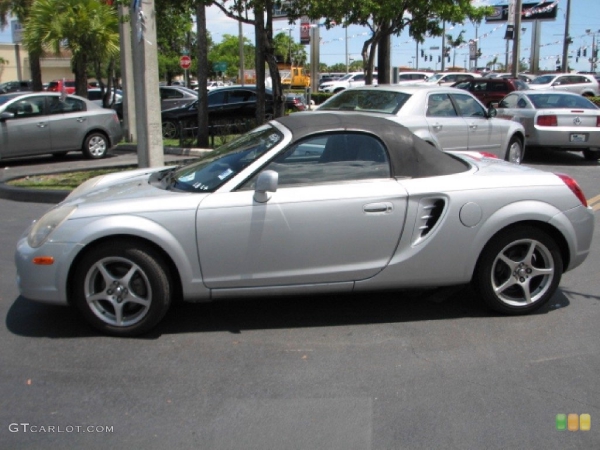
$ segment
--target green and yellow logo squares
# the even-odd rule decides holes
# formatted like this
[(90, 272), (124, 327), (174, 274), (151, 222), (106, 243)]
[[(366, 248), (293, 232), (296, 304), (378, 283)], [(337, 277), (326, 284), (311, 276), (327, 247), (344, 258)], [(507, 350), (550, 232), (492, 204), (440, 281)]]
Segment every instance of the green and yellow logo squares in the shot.
[(591, 418), (590, 414), (556, 414), (556, 429), (560, 431), (566, 430), (573, 431), (590, 431), (591, 427)]

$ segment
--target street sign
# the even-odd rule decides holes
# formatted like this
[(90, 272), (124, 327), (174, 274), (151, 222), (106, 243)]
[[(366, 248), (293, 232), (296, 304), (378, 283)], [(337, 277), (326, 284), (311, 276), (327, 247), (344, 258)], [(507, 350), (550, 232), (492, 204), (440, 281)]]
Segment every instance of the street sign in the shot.
[(213, 71), (216, 72), (225, 72), (227, 69), (227, 62), (215, 62), (217, 63), (213, 63)]
[(186, 55), (184, 55), (180, 57), (180, 67), (185, 70), (189, 69), (191, 66), (191, 60), (190, 56)]

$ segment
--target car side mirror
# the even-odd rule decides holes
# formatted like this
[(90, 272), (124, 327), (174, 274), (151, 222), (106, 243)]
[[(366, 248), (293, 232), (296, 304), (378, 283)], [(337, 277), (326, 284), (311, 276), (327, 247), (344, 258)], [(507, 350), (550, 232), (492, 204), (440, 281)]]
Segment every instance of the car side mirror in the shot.
[(0, 122), (3, 122), (7, 120), (7, 119), (11, 119), (15, 117), (16, 116), (12, 113), (8, 112), (2, 112), (0, 115)]
[(259, 174), (256, 182), (254, 195), (253, 197), (256, 202), (261, 203), (266, 203), (271, 197), (270, 192), (276, 192), (278, 185), (278, 173), (272, 170), (267, 170)]
[(497, 112), (496, 108), (492, 105), (490, 105), (488, 109), (488, 117), (493, 118), (497, 116)]

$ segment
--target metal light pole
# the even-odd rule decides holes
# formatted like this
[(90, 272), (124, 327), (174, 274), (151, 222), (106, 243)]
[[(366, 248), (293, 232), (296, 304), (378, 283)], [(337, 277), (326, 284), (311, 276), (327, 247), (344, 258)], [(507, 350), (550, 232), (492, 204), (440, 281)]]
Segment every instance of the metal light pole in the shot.
[(562, 71), (563, 73), (567, 73), (569, 68), (568, 61), (568, 52), (569, 44), (571, 43), (571, 39), (569, 35), (570, 8), (570, 0), (567, 0), (566, 13), (565, 28), (563, 48)]
[(513, 78), (517, 78), (519, 66), (520, 42), (521, 24), (522, 4), (522, 0), (516, 0), (515, 5), (515, 22), (514, 27), (513, 46), (512, 65), (512, 69), (511, 73)]

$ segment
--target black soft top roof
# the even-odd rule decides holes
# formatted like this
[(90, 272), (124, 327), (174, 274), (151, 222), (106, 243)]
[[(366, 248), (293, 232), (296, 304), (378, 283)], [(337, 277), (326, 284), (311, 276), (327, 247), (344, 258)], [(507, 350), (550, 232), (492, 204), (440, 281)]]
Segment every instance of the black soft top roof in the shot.
[(388, 150), (391, 164), (392, 176), (417, 178), (424, 177), (446, 175), (463, 172), (469, 168), (466, 163), (450, 155), (438, 150), (415, 135), (407, 128), (387, 118), (375, 115), (338, 112), (303, 112), (276, 119), (276, 120), (290, 130), (294, 136), (293, 140), (298, 141), (310, 134), (324, 132), (349, 131), (366, 133), (374, 135), (382, 141)]

